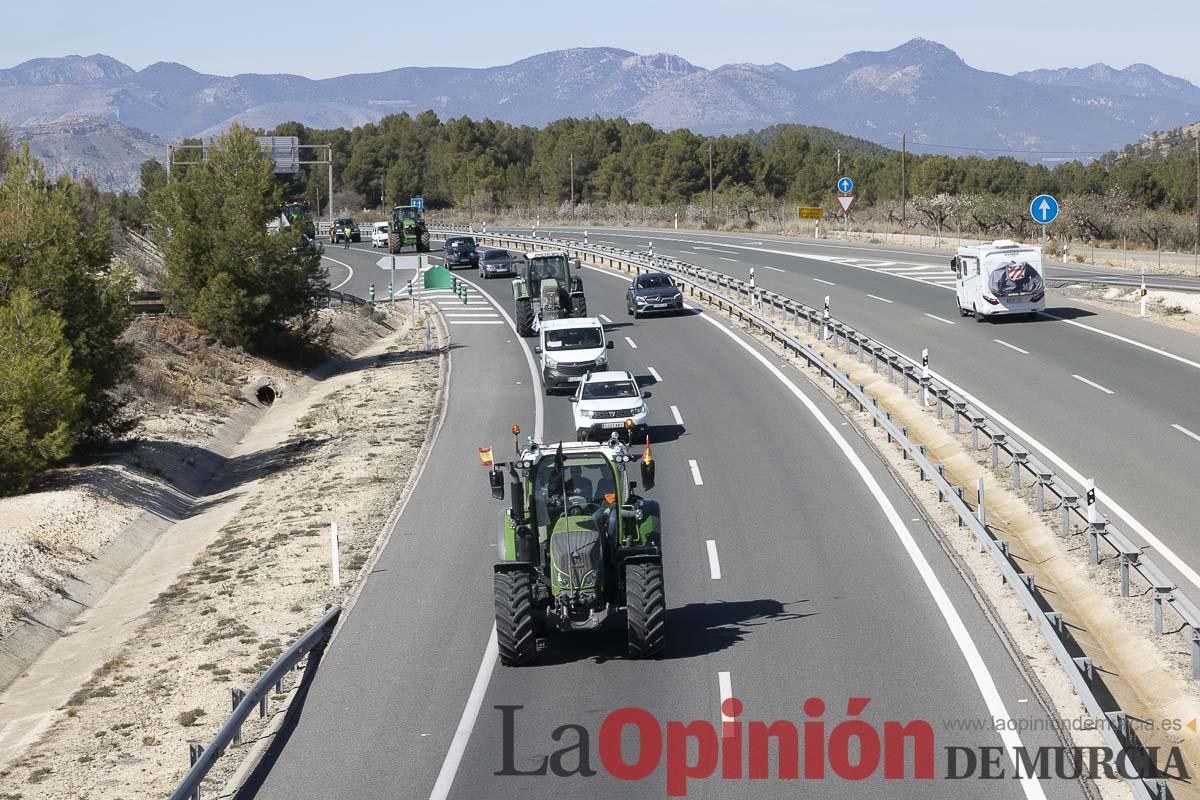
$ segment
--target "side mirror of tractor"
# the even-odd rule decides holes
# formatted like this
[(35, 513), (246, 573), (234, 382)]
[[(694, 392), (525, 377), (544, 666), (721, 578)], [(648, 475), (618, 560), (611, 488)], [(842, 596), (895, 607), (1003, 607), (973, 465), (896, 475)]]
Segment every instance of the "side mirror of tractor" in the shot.
[(540, 345), (536, 345), (535, 344), (534, 349), (535, 354), (542, 354), (542, 348)]
[(614, 349), (614, 343), (611, 339), (606, 342), (606, 349), (610, 350)]
[(489, 473), (489, 482), (492, 498), (503, 501), (505, 492), (504, 487), (504, 476), (502, 471), (497, 467), (493, 467)]
[(958, 269), (958, 261), (957, 257), (953, 257), (950, 262), (950, 267), (951, 271), (957, 273)]
[(653, 490), (655, 483), (655, 462), (646, 463), (643, 459), (640, 463), (641, 484), (646, 491)]

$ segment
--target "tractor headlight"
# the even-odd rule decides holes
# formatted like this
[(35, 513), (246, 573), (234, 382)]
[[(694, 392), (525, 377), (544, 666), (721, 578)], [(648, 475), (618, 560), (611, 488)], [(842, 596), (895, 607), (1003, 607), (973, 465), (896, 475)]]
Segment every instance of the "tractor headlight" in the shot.
[(592, 571), (585, 576), (581, 583), (581, 588), (587, 589), (588, 588), (594, 588), (596, 584), (596, 572)]
[(569, 587), (570, 583), (570, 578), (565, 572), (559, 571), (557, 573), (559, 585), (565, 587)]

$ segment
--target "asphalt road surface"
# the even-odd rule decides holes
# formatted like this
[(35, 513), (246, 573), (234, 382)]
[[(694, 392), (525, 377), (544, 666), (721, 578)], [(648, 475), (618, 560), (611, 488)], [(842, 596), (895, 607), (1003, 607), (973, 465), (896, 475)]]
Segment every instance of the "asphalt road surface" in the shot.
[[(1200, 539), (1196, 538), (1192, 495), (1200, 464), (1200, 337), (1113, 312), (1098, 311), (1048, 293), (1047, 312), (1034, 321), (1016, 319), (986, 324), (958, 316), (948, 255), (807, 241), (685, 231), (590, 230), (588, 241), (644, 250), (652, 240), (655, 252), (744, 277), (754, 268), (757, 285), (818, 307), (828, 295), (833, 315), (913, 358), (928, 347), (932, 368), (1019, 428), (1045, 463), (1061, 469), (1078, 484), (1094, 477), (1101, 503), (1111, 519), (1135, 541), (1151, 546), (1160, 565), (1195, 599), (1200, 599)], [(565, 229), (555, 233), (582, 240), (583, 229)], [(1073, 266), (1049, 270), (1054, 278)]]
[[(584, 272), (589, 310), (602, 318), (614, 343), (610, 367), (632, 371), (649, 391), (658, 484), (648, 495), (662, 502), (669, 625), (667, 654), (659, 661), (625, 659), (622, 628), (552, 639), (533, 667), (504, 668), (494, 659), (491, 571), (502, 504), (491, 499), (476, 448), (492, 445), (500, 458), (509, 453), (511, 424), (542, 433), (546, 442), (573, 437), (568, 400), (560, 396), (543, 398), (524, 345), (504, 318), (511, 304), (508, 281), (477, 281), (472, 270), (458, 273), (474, 282), (467, 306), (448, 294), (433, 295), (446, 312), (451, 338), (451, 376), (446, 419), (417, 486), (374, 570), (332, 644), (298, 716), (269, 757), (257, 798), (660, 798), (667, 795), (664, 763), (642, 781), (620, 782), (603, 770), (597, 745), (603, 718), (620, 707), (640, 706), (662, 722), (704, 720), (719, 727), (723, 695), (744, 702), (743, 720), (812, 720), (803, 703), (819, 697), (828, 732), (846, 719), (849, 698), (870, 698), (860, 716), (880, 731), (885, 720), (928, 720), (936, 736), (936, 780), (884, 780), (882, 767), (866, 781), (727, 780), (716, 777), (689, 782), (687, 797), (1030, 797), (1082, 797), (1081, 786), (1070, 780), (1015, 781), (1007, 755), (1008, 780), (944, 780), (947, 747), (1035, 747), (1060, 743), (1046, 730), (1001, 736), (990, 727), (997, 716), (1045, 727), (1046, 713), (976, 601), (906, 495), (837, 409), (802, 377), (747, 340), (703, 313), (632, 321), (624, 312), (622, 277), (590, 269)], [(329, 250), (331, 282), (364, 297), (369, 283), (387, 288), (387, 272), (375, 266), (378, 250)], [(592, 775), (502, 775), (497, 772), (536, 770), (544, 757), (579, 740), (579, 729), (555, 732), (563, 724), (583, 727)], [(500, 706), (511, 707), (512, 737)], [(563, 765), (578, 768), (577, 751)], [(626, 759), (636, 757), (627, 736)]]

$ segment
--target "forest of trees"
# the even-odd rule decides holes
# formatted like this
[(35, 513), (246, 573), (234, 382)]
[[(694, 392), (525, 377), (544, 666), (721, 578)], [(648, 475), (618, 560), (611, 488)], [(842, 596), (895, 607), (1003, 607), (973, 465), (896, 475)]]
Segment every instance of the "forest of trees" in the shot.
[[(429, 208), (470, 207), (497, 209), (533, 206), (556, 207), (570, 198), (572, 162), (575, 200), (582, 203), (635, 203), (653, 205), (707, 205), (709, 145), (712, 149), (713, 182), (716, 190), (744, 189), (763, 199), (794, 204), (820, 204), (831, 199), (840, 149), (842, 172), (854, 176), (863, 205), (898, 201), (901, 193), (901, 152), (821, 129), (786, 124), (740, 136), (705, 137), (683, 130), (667, 132), (621, 119), (563, 119), (540, 129), (466, 117), (443, 121), (429, 110), (412, 117), (403, 113), (352, 129), (316, 130), (292, 122), (276, 127), (272, 135), (296, 135), (305, 143), (333, 145), (337, 191), (346, 194), (344, 206), (381, 206), (422, 194)], [(1050, 168), (1014, 159), (907, 154), (904, 165), (907, 196), (974, 195), (1024, 199), (1045, 191), (1061, 197), (1114, 195), (1127, 199), (1131, 208), (1181, 213), (1195, 208), (1196, 182), (1191, 147), (1181, 146), (1150, 154), (1110, 154), (1086, 164), (1073, 160)], [(311, 199), (325, 192), (325, 168), (315, 168), (294, 180), (288, 192)]]

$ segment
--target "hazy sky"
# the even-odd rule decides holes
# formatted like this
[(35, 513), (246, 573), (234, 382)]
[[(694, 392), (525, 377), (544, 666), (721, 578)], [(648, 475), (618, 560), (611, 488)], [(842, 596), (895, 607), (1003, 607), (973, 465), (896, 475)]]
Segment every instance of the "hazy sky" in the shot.
[(176, 61), (207, 73), (288, 72), (316, 78), (410, 66), (492, 66), (549, 50), (578, 46), (615, 46), (641, 53), (668, 51), (706, 68), (733, 62), (782, 63), (794, 68), (827, 63), (850, 51), (888, 49), (918, 35), (954, 48), (973, 67), (1008, 73), (1040, 67), (1083, 66), (1100, 61), (1119, 67), (1140, 61), (1200, 84), (1200, 58), (1196, 57), (1195, 35), (1200, 26), (1200, 8), (1194, 0), (1156, 0), (1144, 7), (1111, 0), (1048, 0), (1043, 3), (932, 2), (924, 0), (827, 3), (814, 0), (651, 0), (610, 0), (585, 4), (525, 0), (363, 3), (260, 0), (214, 0), (193, 4), (154, 0), (53, 0), (45, 5), (32, 2), (6, 3), (0, 35), (0, 67), (37, 57), (104, 52), (138, 69), (157, 61)]

